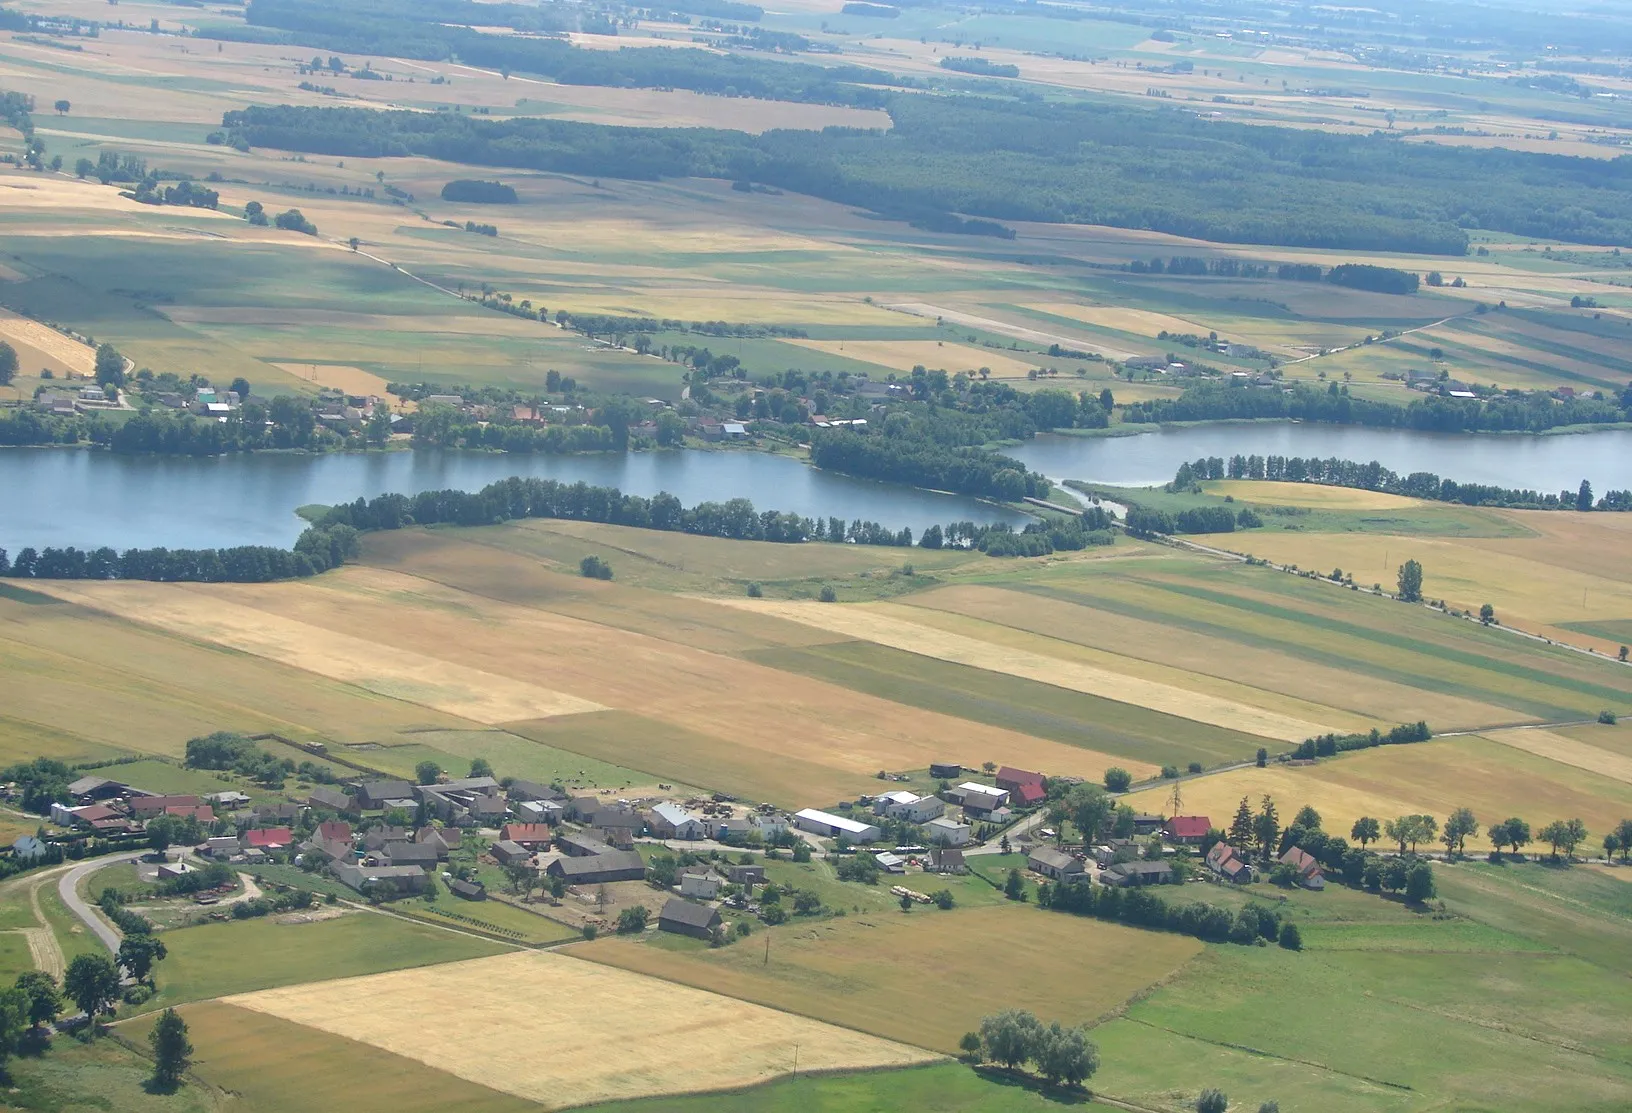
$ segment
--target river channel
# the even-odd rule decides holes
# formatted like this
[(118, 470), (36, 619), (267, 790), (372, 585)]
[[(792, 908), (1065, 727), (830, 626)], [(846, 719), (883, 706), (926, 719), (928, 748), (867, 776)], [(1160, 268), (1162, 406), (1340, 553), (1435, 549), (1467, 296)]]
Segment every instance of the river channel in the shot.
[[(930, 524), (957, 520), (1021, 522), (1021, 515), (971, 499), (822, 473), (790, 458), (747, 451), (670, 451), (598, 456), (551, 457), (427, 451), (314, 456), (263, 454), (215, 458), (129, 457), (76, 449), (0, 449), (0, 545), (14, 553), (23, 546), (210, 547), (244, 544), (290, 545), (302, 527), (295, 508), (395, 491), (408, 493), (445, 487), (472, 490), (509, 475), (533, 475), (612, 486), (643, 496), (667, 490), (687, 504), (745, 496), (759, 507), (816, 516), (870, 519), (920, 532)], [(1551, 490), (1574, 489), (1584, 477), (1598, 490), (1632, 487), (1632, 430), (1542, 437), (1453, 436), (1308, 425), (1246, 424), (1202, 426), (1111, 438), (1048, 436), (1005, 450), (1047, 476), (1130, 485), (1164, 482), (1182, 461), (1210, 455), (1269, 454), (1376, 459), (1398, 472), (1425, 470), (1462, 481)]]

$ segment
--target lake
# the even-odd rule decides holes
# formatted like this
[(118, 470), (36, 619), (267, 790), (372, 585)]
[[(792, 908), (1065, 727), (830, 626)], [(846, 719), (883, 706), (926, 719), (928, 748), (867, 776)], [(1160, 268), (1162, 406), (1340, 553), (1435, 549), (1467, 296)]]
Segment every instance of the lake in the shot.
[[(748, 451), (674, 451), (563, 457), (425, 451), (315, 456), (267, 454), (213, 458), (127, 457), (79, 449), (0, 449), (0, 546), (14, 553), (25, 545), (195, 548), (248, 544), (289, 545), (304, 527), (293, 511), (302, 505), (443, 488), (472, 490), (514, 474), (614, 486), (641, 496), (668, 490), (687, 504), (745, 496), (759, 507), (818, 517), (863, 518), (920, 533), (927, 525), (958, 520), (1024, 522), (1023, 516), (970, 499), (823, 473), (790, 458)], [(1161, 430), (1115, 439), (1048, 436), (1005, 450), (1044, 475), (1128, 486), (1166, 482), (1183, 460), (1240, 453), (1377, 459), (1400, 473), (1425, 469), (1461, 481), (1552, 491), (1574, 488), (1586, 477), (1598, 491), (1632, 487), (1632, 431), (1618, 430), (1571, 436), (1459, 436), (1310, 425), (1248, 423)]]
[(1582, 479), (1589, 480), (1598, 494), (1610, 489), (1632, 489), (1632, 430), (1608, 430), (1584, 434), (1547, 436), (1446, 434), (1309, 424), (1247, 422), (1164, 429), (1132, 436), (1106, 438), (1048, 434), (1004, 451), (1054, 479), (1084, 479), (1113, 485), (1140, 486), (1170, 482), (1180, 463), (1210, 456), (1271, 455), (1376, 460), (1401, 475), (1422, 470), (1461, 482), (1552, 492), (1577, 489)]

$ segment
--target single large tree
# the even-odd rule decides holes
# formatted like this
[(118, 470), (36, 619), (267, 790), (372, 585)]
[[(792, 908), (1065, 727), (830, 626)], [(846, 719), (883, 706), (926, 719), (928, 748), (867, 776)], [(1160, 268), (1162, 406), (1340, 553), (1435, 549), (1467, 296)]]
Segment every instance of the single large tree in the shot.
[(1064, 1028), (1056, 1021), (1040, 1036), (1034, 1056), (1038, 1070), (1051, 1084), (1078, 1087), (1097, 1070), (1099, 1063), (1097, 1047), (1080, 1028)]
[(1442, 836), (1448, 852), (1463, 853), (1467, 837), (1477, 837), (1480, 825), (1470, 808), (1463, 807), (1457, 809), (1447, 818)]
[(1248, 797), (1243, 796), (1229, 830), (1229, 837), (1233, 845), (1239, 849), (1245, 850), (1253, 840), (1254, 820)]
[(1215, 1088), (1209, 1088), (1202, 1091), (1197, 1100), (1195, 1106), (1196, 1113), (1225, 1113), (1228, 1108), (1228, 1098), (1224, 1092)]
[(193, 1047), (188, 1039), (188, 1030), (185, 1022), (173, 1008), (166, 1008), (148, 1036), (154, 1054), (155, 1064), (153, 1080), (155, 1089), (166, 1091), (176, 1089), (191, 1061)]
[(24, 992), (28, 999), (28, 1019), (33, 1026), (41, 1026), (53, 1022), (62, 1010), (62, 1001), (56, 981), (51, 974), (43, 971), (31, 970), (20, 974), (16, 981), (16, 988)]
[(15, 348), (7, 342), (0, 341), (0, 386), (6, 386), (11, 384), (19, 368), (19, 359)]
[(1614, 833), (1617, 839), (1622, 862), (1626, 862), (1632, 850), (1632, 819), (1623, 819), (1618, 824)]
[(1491, 827), (1489, 831), (1489, 838), (1499, 851), (1504, 846), (1510, 847), (1515, 854), (1523, 846), (1529, 844), (1532, 840), (1531, 828), (1528, 822), (1518, 817), (1511, 817)]
[(1270, 796), (1266, 795), (1262, 798), (1260, 810), (1253, 820), (1253, 834), (1264, 857), (1268, 858), (1274, 851), (1280, 831), (1276, 807)]
[(69, 964), (64, 975), (64, 989), (67, 995), (87, 1017), (93, 1020), (117, 999), (120, 989), (119, 973), (112, 960), (104, 954), (79, 954)]
[(66, 99), (60, 99), (54, 102), (55, 111), (60, 115), (65, 115), (69, 113), (71, 108), (71, 102)]
[(94, 373), (96, 381), (105, 389), (111, 386), (115, 388), (122, 387), (125, 382), (125, 359), (110, 343), (103, 343), (96, 350)]
[(1359, 842), (1363, 850), (1371, 842), (1377, 840), (1381, 834), (1381, 826), (1378, 820), (1373, 817), (1365, 816), (1355, 821), (1351, 829), (1351, 838)]
[(144, 982), (150, 981), (155, 963), (167, 957), (167, 949), (164, 943), (147, 932), (132, 932), (125, 935), (120, 944), (117, 956), (118, 963), (136, 980)]
[(1111, 797), (1104, 791), (1093, 785), (1085, 783), (1073, 787), (1066, 797), (1065, 803), (1072, 822), (1085, 841), (1092, 841), (1109, 822), (1114, 814), (1115, 804)]
[(1420, 602), (1422, 597), (1423, 571), (1419, 561), (1408, 560), (1399, 568), (1397, 579), (1399, 599), (1406, 602)]
[(1579, 487), (1576, 500), (1576, 510), (1581, 511), (1589, 511), (1593, 509), (1594, 493), (1589, 480), (1583, 479)]

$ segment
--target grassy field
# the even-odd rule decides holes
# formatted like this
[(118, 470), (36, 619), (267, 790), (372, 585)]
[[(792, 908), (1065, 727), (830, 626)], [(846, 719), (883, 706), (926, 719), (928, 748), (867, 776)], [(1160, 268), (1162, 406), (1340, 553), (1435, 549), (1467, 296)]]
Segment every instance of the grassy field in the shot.
[[(1186, 937), (1147, 932), (1008, 905), (947, 911), (922, 907), (907, 915), (897, 909), (770, 929), (725, 950), (678, 950), (614, 938), (568, 948), (571, 954), (798, 1013), (947, 1053), (956, 1052), (958, 1038), (994, 1008), (983, 996), (939, 996), (930, 1007), (902, 1007), (937, 985), (976, 982), (992, 972), (993, 955), (1002, 955), (1005, 1001), (1023, 1001), (1043, 1018), (1067, 1024), (1087, 1024), (1120, 1007), (1129, 998), (1171, 974), (1200, 951), (1200, 944)], [(1093, 977), (1059, 977), (1060, 954), (1093, 955)]]
[[(713, 994), (554, 954), (517, 954), (429, 969), (267, 991), (230, 998), (227, 1003), (370, 1045), (551, 1108), (613, 1099), (710, 1090), (752, 1084), (790, 1072), (797, 1042), (801, 1069), (821, 1070), (908, 1065), (936, 1058), (920, 1050)], [(513, 1000), (578, 1001), (589, 1007), (512, 1010)], [(425, 995), (448, 997), (441, 1024), (425, 1024)], [(603, 1054), (606, 1040), (622, 1039), (637, 1026), (642, 1038), (627, 1043), (616, 1057)]]
[[(149, 1092), (143, 1083), (152, 1075), (152, 1061), (112, 1038), (102, 1038), (86, 1045), (67, 1037), (57, 1037), (44, 1055), (13, 1058), (8, 1061), (9, 1084), (5, 1097), (5, 1108), (40, 1113), (72, 1113), (76, 1111), (117, 1108), (135, 1113), (213, 1113), (242, 1107), (226, 1094), (209, 1086), (187, 1085), (171, 1094)], [(195, 1029), (190, 1036), (199, 1043), (200, 1033)]]
[(502, 953), (510, 948), (492, 942), (383, 915), (355, 912), (312, 923), (284, 923), (273, 917), (191, 927), (164, 933), (169, 954), (157, 971), (158, 993), (141, 1011), (151, 1011), (173, 1005), (289, 985), (427, 966)]

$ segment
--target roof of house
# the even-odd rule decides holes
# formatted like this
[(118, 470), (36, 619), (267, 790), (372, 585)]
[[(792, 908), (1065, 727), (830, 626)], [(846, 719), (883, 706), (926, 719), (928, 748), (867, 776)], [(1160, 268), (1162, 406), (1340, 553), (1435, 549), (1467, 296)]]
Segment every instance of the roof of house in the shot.
[(1299, 847), (1293, 846), (1280, 856), (1279, 861), (1286, 864), (1290, 865), (1301, 873), (1321, 870), (1321, 866), (1317, 859)]
[(720, 919), (720, 914), (716, 909), (676, 897), (668, 900), (660, 913), (659, 920), (691, 927), (712, 928)]
[(1125, 876), (1138, 875), (1151, 875), (1166, 874), (1171, 872), (1171, 865), (1165, 861), (1132, 861), (1112, 865), (1107, 871)]
[(603, 828), (617, 828), (637, 830), (645, 825), (645, 819), (637, 812), (616, 807), (602, 807), (597, 809), (587, 821), (593, 826)]
[(262, 848), (288, 846), (293, 842), (293, 834), (291, 829), (287, 827), (272, 827), (270, 828), (254, 828), (245, 832), (245, 841), (250, 847)]
[(923, 798), (917, 794), (906, 790), (896, 790), (879, 794), (875, 799), (889, 804), (912, 804)]
[(312, 789), (308, 795), (308, 803), (314, 807), (324, 807), (336, 810), (348, 810), (352, 803), (352, 797), (336, 789), (323, 786), (317, 786)]
[(501, 840), (494, 843), (491, 849), (495, 854), (510, 857), (526, 857), (531, 855), (532, 851), (515, 842), (507, 840)]
[(90, 823), (100, 820), (122, 818), (119, 813), (105, 805), (95, 804), (69, 809), (77, 820)]
[(924, 826), (949, 831), (969, 831), (969, 825), (946, 817), (938, 817), (927, 822)]
[(388, 842), (408, 840), (411, 836), (411, 830), (404, 826), (381, 825), (370, 828), (363, 834), (363, 844), (366, 849), (378, 849)]
[(392, 799), (412, 799), (414, 794), (412, 785), (402, 780), (376, 780), (362, 782), (358, 784), (359, 793), (373, 800)]
[(509, 790), (510, 795), (539, 800), (558, 800), (564, 798), (564, 794), (548, 785), (523, 779), (516, 779), (511, 782)]
[(1234, 848), (1226, 843), (1221, 842), (1216, 844), (1208, 851), (1206, 858), (1207, 864), (1217, 867), (1226, 862), (1235, 858), (1236, 853)]
[(500, 834), (502, 840), (519, 843), (532, 842), (549, 842), (553, 836), (552, 829), (548, 824), (524, 824), (512, 823), (504, 825), (501, 829)]
[(585, 851), (590, 855), (602, 854), (613, 850), (610, 846), (602, 840), (591, 835), (580, 833), (568, 833), (555, 836), (555, 840), (558, 846), (564, 849), (569, 847)]
[(1036, 783), (1040, 786), (1043, 781), (1042, 774), (1005, 765), (998, 770), (995, 779), (1002, 781), (1008, 781), (1018, 784)]
[(1172, 838), (1204, 838), (1212, 827), (1208, 816), (1176, 816), (1167, 821), (1166, 831)]
[(1039, 802), (1045, 798), (1046, 794), (1043, 784), (1036, 782), (1024, 782), (1017, 785), (1011, 794), (1019, 803), (1032, 804)]
[(490, 794), (498, 791), (500, 787), (499, 782), (490, 775), (480, 777), (471, 777), (453, 780), (432, 786), (443, 791), (470, 792), (477, 792), (485, 794)]
[(181, 805), (171, 804), (164, 809), (164, 814), (179, 818), (186, 818), (191, 817), (205, 823), (212, 822), (215, 817), (213, 808), (207, 804)]
[(437, 848), (429, 843), (399, 841), (386, 844), (380, 851), (392, 864), (409, 863), (434, 863), (438, 857)]
[(955, 787), (965, 794), (972, 793), (994, 797), (1003, 797), (1007, 795), (1006, 790), (977, 782), (963, 782)]
[(415, 835), (416, 841), (425, 842), (438, 841), (444, 846), (450, 849), (460, 846), (462, 842), (462, 833), (459, 828), (440, 828), (425, 826), (418, 829)]
[(935, 848), (931, 850), (931, 861), (942, 866), (960, 866), (965, 864), (964, 852), (960, 849), (944, 848)]
[(1082, 869), (1081, 863), (1071, 855), (1055, 848), (1049, 847), (1037, 847), (1028, 856), (1028, 863), (1036, 863), (1055, 870)]
[(138, 797), (131, 800), (131, 810), (137, 813), (148, 812), (161, 813), (171, 806), (196, 806), (202, 802), (199, 796), (192, 794), (178, 794), (154, 796)]

